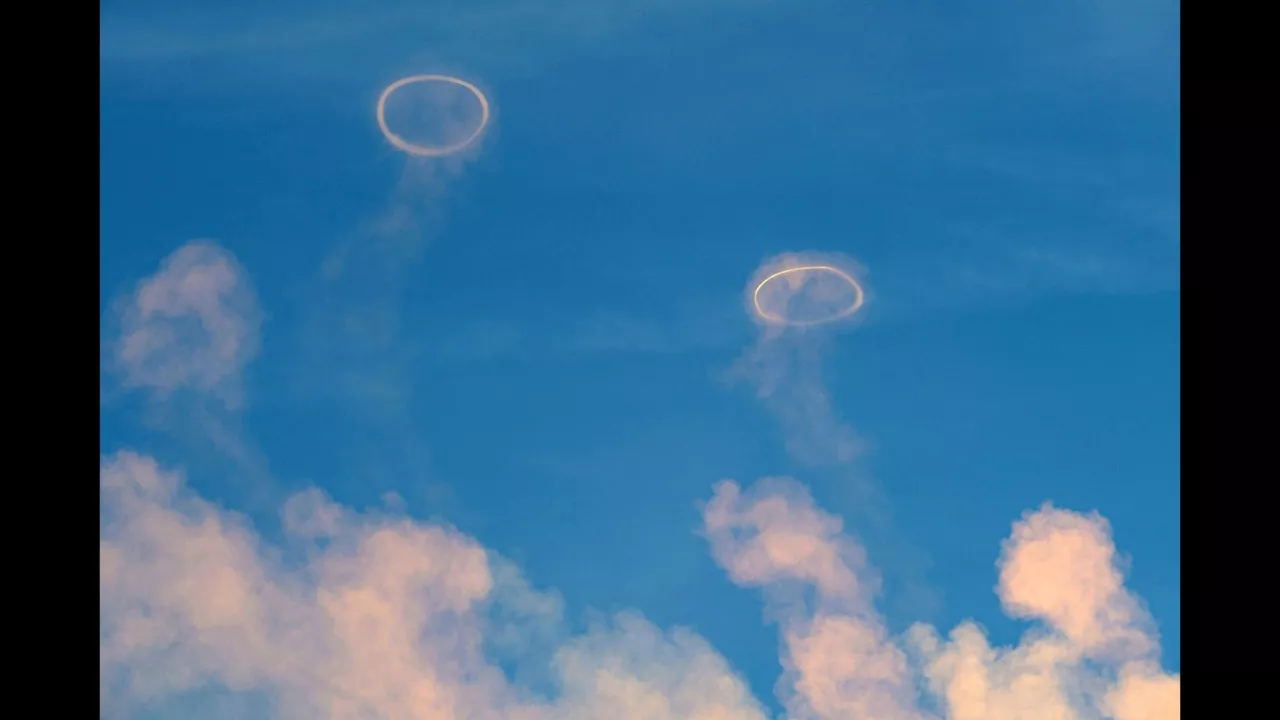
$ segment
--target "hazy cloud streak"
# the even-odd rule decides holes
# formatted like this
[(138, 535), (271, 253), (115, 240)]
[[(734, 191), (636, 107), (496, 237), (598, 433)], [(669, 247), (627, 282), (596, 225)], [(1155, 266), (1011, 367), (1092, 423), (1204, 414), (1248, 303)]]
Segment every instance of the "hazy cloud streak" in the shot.
[(116, 302), (116, 317), (120, 331), (119, 338), (111, 344), (113, 365), (125, 387), (146, 388), (162, 398), (183, 388), (218, 397), (230, 407), (241, 403), (240, 373), (259, 350), (261, 317), (254, 290), (235, 257), (217, 245), (207, 241), (191, 241), (166, 258), (157, 273), (141, 281), (131, 295)]

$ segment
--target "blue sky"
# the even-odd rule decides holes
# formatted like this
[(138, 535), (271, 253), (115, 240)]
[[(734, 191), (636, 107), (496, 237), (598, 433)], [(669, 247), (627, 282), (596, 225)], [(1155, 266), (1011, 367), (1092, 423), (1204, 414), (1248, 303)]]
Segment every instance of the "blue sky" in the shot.
[[(147, 476), (145, 457), (186, 477), (185, 502), (146, 494), (104, 508), (103, 547), (127, 548), (160, 512), (241, 514), (278, 572), (298, 579), (319, 555), (407, 515), (418, 528), (446, 527), (520, 568), (520, 594), (560, 598), (562, 618), (517, 621), (522, 651), (500, 661), (505, 684), (549, 696), (563, 717), (602, 711), (601, 687), (579, 688), (549, 656), (559, 646), (588, 668), (644, 632), (599, 619), (637, 612), (649, 628), (688, 628), (707, 648), (644, 656), (670, 668), (710, 652), (769, 714), (824, 718), (854, 711), (805, 692), (802, 638), (830, 618), (879, 618), (890, 646), (909, 647), (914, 622), (947, 631), (973, 618), (997, 647), (1060, 639), (1096, 649), (1051, 602), (1031, 611), (1015, 584), (996, 592), (1001, 568), (1020, 567), (1016, 551), (996, 565), (1014, 523), (1046, 502), (1081, 515), (1034, 515), (1025, 527), (1101, 527), (1090, 511), (1108, 520), (1129, 596), (1141, 598), (1144, 638), (1158, 637), (1161, 672), (1179, 670), (1179, 7), (1165, 0), (1079, 1), (1041, 9), (1018, 3), (897, 3), (890, 9), (822, 0), (677, 3), (669, 0), (379, 4), (323, 3), (136, 3), (102, 5), (101, 108), (102, 484)], [(253, 651), (246, 638), (209, 649), (193, 608), (165, 606), (182, 639), (117, 655), (120, 635), (103, 634), (104, 693), (127, 717), (248, 716), (360, 717), (284, 681), (275, 665), (233, 680), (219, 663)], [(838, 515), (870, 565), (840, 554), (852, 572), (883, 577), (881, 592), (857, 594), (796, 566), (749, 573), (750, 542), (719, 535), (707, 506), (726, 477), (744, 486), (741, 517), (773, 487), (753, 482), (778, 475), (796, 479), (781, 491), (793, 512)], [(765, 333), (743, 310), (742, 291), (756, 270), (784, 252), (856, 257), (871, 298), (854, 323), (796, 336)], [(373, 112), (381, 88), (402, 75), (431, 72), (462, 76), (483, 88), (495, 111), (481, 142), (459, 157), (421, 161), (397, 151), (380, 134)], [(173, 602), (162, 567), (124, 551), (118, 583), (104, 591), (103, 614)], [(312, 487), (360, 519), (320, 538), (282, 521), (281, 507)], [(796, 454), (793, 441), (822, 444), (837, 425), (862, 439), (857, 458), (831, 463)], [(752, 356), (775, 363), (782, 389), (769, 397), (731, 370)], [(165, 285), (193, 268), (223, 268), (230, 286), (192, 300), (192, 283)], [(160, 657), (193, 663), (192, 683), (144, 673)], [(1072, 700), (1073, 717), (1148, 717), (1116, 709)], [(150, 365), (121, 349), (138, 332), (154, 341)], [(908, 711), (964, 717), (917, 687), (922, 699)], [(1126, 654), (1105, 677), (1117, 687), (1140, 665)], [(688, 700), (659, 677), (633, 668), (637, 683)], [(141, 290), (148, 281), (171, 288), (158, 313)], [(780, 599), (797, 582), (818, 598), (798, 605)], [(669, 700), (671, 717), (691, 717), (695, 705)], [(825, 529), (812, 542), (846, 547)], [(847, 677), (838, 696), (863, 692)], [(814, 396), (832, 411), (815, 421)]]

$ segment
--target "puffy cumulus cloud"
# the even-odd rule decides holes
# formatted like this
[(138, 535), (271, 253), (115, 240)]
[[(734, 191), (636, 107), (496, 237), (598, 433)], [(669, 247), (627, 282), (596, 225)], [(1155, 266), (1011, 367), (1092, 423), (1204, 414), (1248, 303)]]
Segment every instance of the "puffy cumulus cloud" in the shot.
[(209, 241), (191, 241), (168, 256), (155, 274), (139, 282), (134, 292), (117, 303), (120, 336), (113, 344), (113, 363), (125, 386), (147, 388), (163, 395), (185, 388), (218, 395), (230, 405), (238, 401), (240, 371), (258, 351), (261, 316), (254, 291), (240, 265), (230, 253)]
[[(923, 717), (916, 707), (914, 681), (905, 653), (894, 644), (873, 606), (879, 580), (865, 562), (865, 553), (854, 539), (844, 533), (840, 519), (818, 509), (804, 487), (791, 479), (771, 478), (744, 492), (735, 482), (720, 482), (703, 510), (703, 531), (710, 542), (713, 556), (736, 584), (782, 592), (786, 597), (781, 615), (784, 673), (776, 688), (793, 720), (819, 720), (858, 717), (892, 720)], [(796, 585), (809, 585), (817, 592), (810, 608), (794, 602)]]
[[(765, 720), (766, 713), (722, 656), (691, 631), (661, 631), (635, 613), (622, 613), (564, 641), (559, 597), (531, 588), (514, 566), (450, 527), (415, 522), (390, 512), (355, 512), (314, 489), (294, 495), (282, 509), (285, 544), (276, 548), (260, 539), (245, 520), (186, 491), (181, 476), (145, 456), (126, 451), (104, 458), (100, 470), (102, 509), (100, 552), (100, 690), (105, 717), (126, 717), (140, 707), (211, 688), (270, 697), (274, 718), (475, 718), (481, 720)], [(774, 478), (744, 490), (731, 481), (720, 482), (703, 508), (703, 529), (715, 559), (738, 585), (765, 589), (780, 625), (782, 674), (776, 689), (790, 720), (924, 720), (1175, 720), (1180, 717), (1180, 678), (1159, 668), (1159, 641), (1140, 600), (1125, 588), (1107, 522), (1100, 517), (1043, 506), (1015, 523), (998, 562), (997, 594), (1009, 614), (1039, 621), (1015, 647), (992, 647), (979, 625), (965, 621), (944, 638), (932, 627), (917, 624), (901, 637), (892, 635), (874, 607), (878, 583), (859, 543), (795, 481)], [(511, 664), (541, 660), (555, 692), (513, 679)]]
[[(1040, 621), (1015, 648), (993, 648), (977, 624), (965, 621), (944, 640), (932, 626), (915, 625), (901, 638), (891, 638), (874, 609), (875, 585), (855, 540), (842, 532), (840, 520), (818, 509), (802, 486), (789, 480), (770, 479), (744, 492), (734, 482), (721, 482), (702, 512), (713, 555), (735, 583), (769, 590), (805, 583), (817, 594), (811, 607), (781, 616), (784, 674), (778, 688), (793, 719), (820, 720), (859, 717), (888, 720), (933, 717), (933, 705), (949, 720), (1175, 720), (1180, 717), (1180, 678), (1158, 667), (1159, 639), (1139, 599), (1126, 589), (1107, 521), (1096, 514), (1082, 514), (1045, 506), (1016, 522), (999, 559), (999, 598), (1010, 616)], [(929, 698), (916, 690), (922, 683)]]
[(1155, 641), (1149, 630), (1150, 621), (1137, 598), (1124, 587), (1107, 521), (1096, 514), (1086, 515), (1055, 509), (1047, 504), (1037, 512), (1027, 513), (1004, 543), (999, 576), (999, 595), (1009, 615), (1040, 619), (1081, 650), (1096, 654), (1107, 652), (1142, 655), (1152, 651)]
[(861, 568), (865, 561), (860, 547), (842, 535), (842, 521), (815, 508), (807, 490), (790, 479), (771, 478), (762, 481), (745, 494), (733, 481), (723, 481), (715, 486), (713, 497), (703, 508), (704, 532), (710, 543), (713, 557), (726, 570), (733, 581), (744, 586), (759, 587), (790, 580), (812, 583), (827, 598), (862, 597), (855, 568)]
[[(358, 513), (335, 504), (317, 490), (293, 497), (284, 508), (285, 549), (265, 544), (242, 519), (186, 491), (180, 474), (162, 468), (154, 459), (125, 451), (103, 459), (100, 470), (102, 509), (100, 549), (100, 686), (104, 716), (127, 717), (141, 706), (209, 688), (271, 695), (275, 718), (357, 718), (551, 720), (609, 718), (656, 720), (762, 720), (766, 717), (741, 680), (703, 640), (685, 631), (663, 633), (635, 615), (622, 615), (561, 646), (551, 662), (561, 692), (547, 698), (508, 680), (487, 641), (496, 635), (507, 650), (519, 649), (525, 631), (559, 615), (559, 600), (529, 588), (512, 567), (457, 531), (388, 514)], [(304, 560), (286, 563), (292, 545), (305, 547)]]
[(864, 443), (849, 426), (840, 420), (830, 400), (823, 376), (821, 357), (822, 343), (835, 333), (855, 325), (870, 295), (861, 279), (866, 273), (854, 259), (834, 253), (786, 253), (767, 260), (753, 273), (743, 292), (744, 308), (759, 330), (757, 340), (734, 364), (729, 376), (749, 381), (769, 409), (778, 417), (790, 452), (802, 461), (816, 466), (850, 462), (862, 452)]
[(952, 719), (1021, 719), (1034, 709), (1035, 718), (1176, 718), (1180, 716), (1180, 677), (1163, 673), (1156, 662), (1160, 645), (1151, 620), (1138, 598), (1126, 589), (1108, 523), (1098, 515), (1074, 513), (1047, 505), (1016, 522), (1001, 554), (997, 592), (1009, 616), (1040, 620), (1041, 626), (1028, 632), (1016, 648), (991, 648), (982, 630), (972, 623), (962, 624), (943, 642), (932, 628), (917, 626), (910, 633), (925, 663), (925, 674), (932, 689), (944, 698)]
[(684, 720), (764, 720), (766, 716), (743, 682), (735, 676), (723, 658), (700, 637), (684, 629), (663, 633), (637, 615), (624, 613), (617, 618), (612, 628), (600, 628), (585, 637), (574, 640), (557, 654), (556, 664), (564, 681), (564, 697), (553, 717), (565, 720), (596, 720), (603, 717), (621, 720), (677, 719)]
[(1176, 674), (1166, 674), (1153, 662), (1135, 662), (1127, 664), (1121, 669), (1119, 682), (1109, 691), (1104, 700), (1106, 711), (1117, 720), (1160, 720), (1180, 717), (1180, 677)]
[(808, 623), (800, 622), (784, 628), (783, 639), (787, 654), (784, 660), (785, 673), (782, 682), (791, 684), (791, 688), (782, 692), (794, 720), (865, 717), (886, 720), (901, 720), (926, 717), (917, 708), (913, 678), (904, 653), (892, 642), (882, 623), (876, 616), (819, 612)]

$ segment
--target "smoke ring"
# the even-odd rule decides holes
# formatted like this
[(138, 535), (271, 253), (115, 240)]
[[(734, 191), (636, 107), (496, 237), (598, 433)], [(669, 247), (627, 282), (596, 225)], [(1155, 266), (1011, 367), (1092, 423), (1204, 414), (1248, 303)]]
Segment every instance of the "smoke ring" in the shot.
[[(434, 74), (407, 76), (390, 84), (382, 93), (378, 101), (376, 112), (378, 124), (383, 135), (397, 148), (413, 155), (432, 157), (450, 155), (460, 151), (472, 144), (480, 135), (488, 123), (490, 115), (490, 108), (487, 98), (476, 86), (464, 80), (450, 76)], [(397, 90), (406, 85), (419, 82), (445, 82), (463, 87), (475, 96), (481, 107), (482, 115), (479, 123), (470, 136), (459, 142), (443, 146), (429, 146), (412, 144), (389, 129), (385, 119), (385, 102)]]
[[(769, 275), (759, 282), (753, 292), (753, 304), (756, 314), (763, 320), (770, 323), (796, 327), (813, 326), (829, 323), (853, 315), (861, 308), (865, 300), (865, 293), (861, 285), (853, 276), (838, 268), (830, 265), (804, 265), (780, 270)], [(794, 320), (779, 314), (769, 312), (760, 304), (759, 297), (762, 288), (770, 282), (781, 277), (798, 272), (827, 272), (835, 275), (852, 286), (855, 296), (854, 301), (847, 307), (827, 317), (814, 320)]]

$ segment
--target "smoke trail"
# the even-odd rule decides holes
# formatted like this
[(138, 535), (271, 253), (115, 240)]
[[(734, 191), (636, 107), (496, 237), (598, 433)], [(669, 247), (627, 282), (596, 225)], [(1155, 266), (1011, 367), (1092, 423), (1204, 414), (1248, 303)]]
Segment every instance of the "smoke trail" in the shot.
[(768, 260), (758, 268), (744, 289), (744, 308), (759, 328), (756, 343), (735, 363), (730, 376), (747, 379), (781, 424), (789, 451), (803, 463), (822, 466), (847, 463), (861, 454), (865, 446), (850, 426), (840, 420), (831, 403), (822, 374), (821, 353), (830, 337), (855, 325), (870, 296), (861, 278), (866, 272), (853, 259), (830, 253), (787, 253)]

